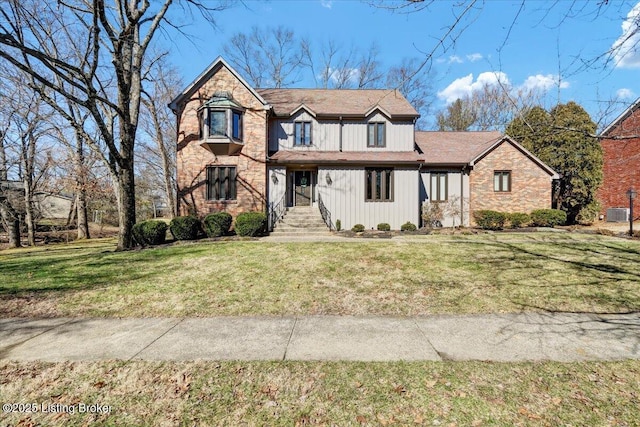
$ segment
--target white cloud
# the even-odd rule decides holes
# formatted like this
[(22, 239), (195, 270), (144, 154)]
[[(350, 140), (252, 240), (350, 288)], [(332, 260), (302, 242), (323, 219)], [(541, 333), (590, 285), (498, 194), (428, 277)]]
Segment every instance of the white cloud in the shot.
[(526, 90), (538, 90), (545, 92), (560, 85), (561, 90), (570, 87), (569, 82), (559, 81), (559, 77), (551, 74), (545, 75), (538, 74), (527, 77), (521, 85), (517, 86), (512, 85), (506, 73), (502, 72), (482, 72), (475, 80), (472, 74), (456, 79), (443, 90), (437, 93), (438, 98), (445, 101), (446, 104), (451, 104), (457, 99), (472, 95), (473, 92), (481, 90), (484, 86), (496, 86), (500, 85), (509, 91)]
[(336, 83), (352, 82), (351, 83), (357, 82), (360, 76), (360, 70), (356, 68), (345, 68), (337, 69), (329, 68), (328, 73), (330, 80)]
[(445, 100), (446, 104), (450, 104), (459, 98), (463, 98), (470, 95), (475, 91), (480, 89), (485, 86), (493, 86), (501, 83), (509, 87), (510, 83), (506, 74), (502, 72), (482, 72), (474, 82), (473, 74), (454, 80), (451, 84), (437, 94), (439, 98)]
[(450, 55), (448, 62), (449, 64), (453, 63), (457, 63), (460, 64), (464, 62), (460, 57), (456, 55), (452, 55), (451, 57)]
[(475, 53), (467, 55), (466, 56), (467, 60), (468, 60), (471, 62), (475, 62), (480, 60), (483, 59), (483, 55), (479, 53)]
[(557, 75), (548, 74), (546, 75), (537, 74), (535, 75), (529, 76), (520, 87), (526, 90), (534, 90), (538, 89), (541, 90), (546, 91), (559, 85), (561, 89), (569, 88), (569, 83), (564, 81), (558, 81), (560, 80)]
[(612, 47), (614, 59), (617, 67), (628, 68), (640, 68), (640, 1), (631, 10), (627, 15), (627, 19), (622, 24), (622, 35), (614, 43)]
[(622, 100), (635, 99), (636, 97), (635, 93), (631, 90), (627, 88), (622, 88), (617, 91), (616, 92), (616, 97)]
[(333, 1), (331, 0), (321, 0), (320, 2), (322, 6), (323, 7), (328, 9), (332, 9)]

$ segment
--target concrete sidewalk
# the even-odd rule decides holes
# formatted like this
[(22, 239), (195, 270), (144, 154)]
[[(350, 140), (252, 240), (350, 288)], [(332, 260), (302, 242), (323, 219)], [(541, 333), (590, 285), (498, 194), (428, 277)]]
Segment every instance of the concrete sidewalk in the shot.
[(405, 317), (356, 317), (344, 316), (176, 318), (110, 319), (0, 319), (0, 359), (30, 361), (66, 361), (115, 359), (132, 360), (341, 360), (349, 361), (476, 360), (508, 361), (547, 360), (563, 361), (640, 359), (640, 313), (616, 315), (524, 313), (520, 314)]

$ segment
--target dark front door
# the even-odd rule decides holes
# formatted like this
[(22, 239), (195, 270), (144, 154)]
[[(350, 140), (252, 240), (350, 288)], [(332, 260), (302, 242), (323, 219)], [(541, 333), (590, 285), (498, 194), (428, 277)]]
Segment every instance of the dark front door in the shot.
[(294, 188), (295, 206), (310, 206), (311, 202), (312, 187), (311, 176), (311, 171), (294, 171)]

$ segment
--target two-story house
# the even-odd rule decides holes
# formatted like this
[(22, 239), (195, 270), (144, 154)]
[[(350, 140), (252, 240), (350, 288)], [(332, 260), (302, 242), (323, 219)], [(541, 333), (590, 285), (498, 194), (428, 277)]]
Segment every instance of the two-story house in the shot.
[(287, 207), (302, 206), (315, 206), (330, 214), (332, 225), (339, 219), (344, 229), (359, 223), (373, 229), (380, 223), (389, 223), (395, 230), (408, 220), (418, 225), (420, 216), (419, 183), (419, 168), (424, 159), (415, 149), (414, 126), (418, 113), (399, 92), (391, 90), (260, 89), (253, 88), (222, 58), (218, 58), (169, 105), (178, 117), (177, 161), (178, 175), (178, 194), (180, 214), (192, 213), (200, 215), (223, 210), (235, 216), (240, 212), (254, 210), (281, 212)]
[(415, 132), (415, 123), (419, 114), (397, 90), (253, 89), (223, 58), (218, 58), (169, 105), (178, 117), (177, 170), (179, 213), (203, 216), (211, 212), (226, 211), (235, 216), (244, 211), (264, 211), (273, 223), (292, 207), (321, 212), (326, 224), (333, 228), (339, 219), (344, 230), (360, 223), (369, 229), (386, 222), (395, 230), (407, 221), (420, 226), (422, 203), (447, 202), (454, 208), (459, 204), (458, 213), (444, 219), (443, 225), (472, 224), (472, 211), (480, 209), (529, 212), (537, 208), (548, 208), (551, 203), (551, 181), (557, 174), (508, 136), (493, 132)]

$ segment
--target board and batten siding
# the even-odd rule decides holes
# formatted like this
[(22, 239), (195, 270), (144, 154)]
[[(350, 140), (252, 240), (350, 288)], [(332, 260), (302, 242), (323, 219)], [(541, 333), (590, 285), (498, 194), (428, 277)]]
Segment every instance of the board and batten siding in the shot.
[[(350, 229), (356, 224), (363, 224), (366, 229), (376, 229), (379, 223), (389, 223), (392, 229), (399, 230), (401, 225), (409, 221), (417, 225), (419, 224), (419, 173), (417, 169), (411, 168), (394, 167), (393, 184), (394, 197), (392, 202), (365, 202), (365, 167), (334, 167), (318, 167), (318, 181), (317, 190), (330, 213), (333, 224), (339, 219), (341, 223), (342, 229)], [(327, 173), (330, 178), (331, 184), (327, 184)]]
[(281, 202), (286, 192), (287, 181), (286, 166), (273, 166), (268, 168), (267, 173), (267, 184), (269, 188), (269, 208), (273, 204), (277, 204)]
[[(340, 135), (342, 131), (342, 151), (414, 151), (414, 126), (412, 122), (390, 122), (383, 114), (375, 114), (365, 120), (356, 121), (343, 120), (342, 125), (339, 120), (317, 120), (310, 114), (305, 111), (301, 111), (290, 118), (283, 120), (271, 120), (269, 135), (269, 151), (273, 152), (281, 150), (326, 151), (340, 151)], [(367, 147), (368, 124), (372, 122), (384, 122), (386, 130), (386, 147)], [(306, 121), (311, 122), (311, 129), (312, 137), (310, 146), (294, 146), (294, 123), (298, 121)]]
[[(447, 172), (447, 197), (449, 202), (457, 199), (456, 204), (461, 207), (464, 206), (463, 215), (463, 221), (465, 226), (469, 226), (469, 190), (470, 190), (468, 173), (457, 170), (432, 169), (430, 170), (422, 170), (420, 174), (421, 175), (420, 184), (420, 199), (421, 203), (430, 203), (431, 198), (430, 194), (431, 190), (430, 185), (432, 172), (436, 173)], [(450, 214), (445, 216), (442, 222), (443, 227), (451, 227), (460, 225), (460, 217), (453, 218)]]

